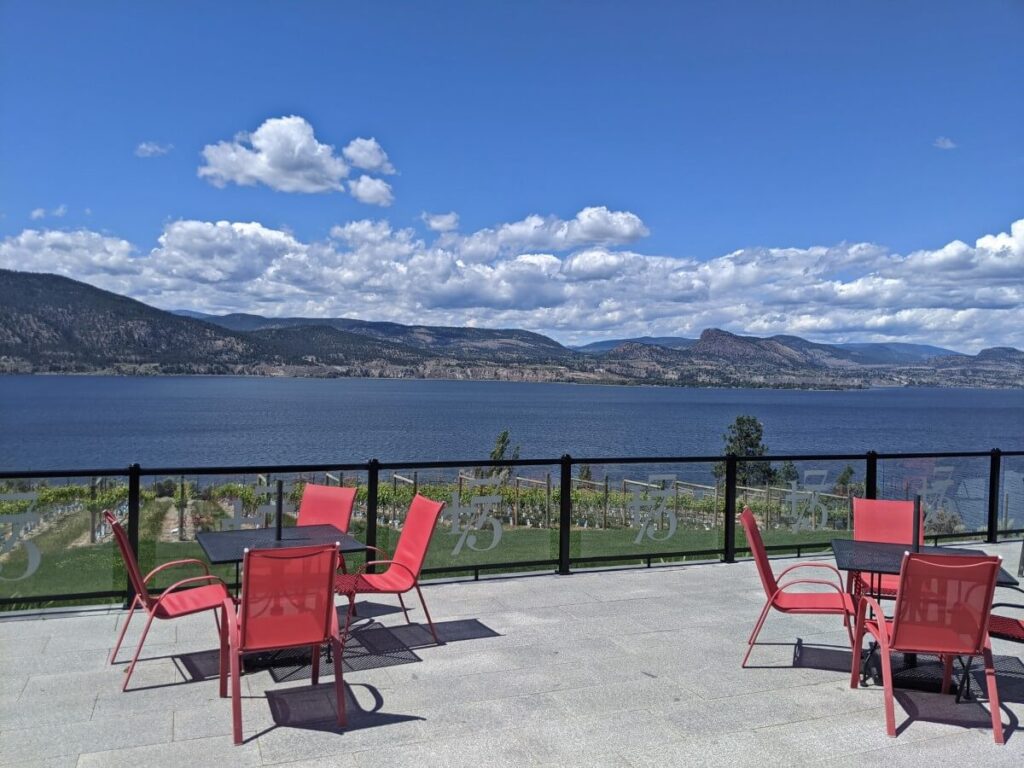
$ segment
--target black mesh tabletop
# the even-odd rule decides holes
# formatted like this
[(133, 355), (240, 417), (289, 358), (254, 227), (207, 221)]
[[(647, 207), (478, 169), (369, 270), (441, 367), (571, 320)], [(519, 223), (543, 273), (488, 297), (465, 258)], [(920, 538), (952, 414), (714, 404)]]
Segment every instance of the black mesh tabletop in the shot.
[(310, 525), (306, 526), (282, 527), (282, 540), (276, 540), (276, 529), (272, 527), (266, 528), (197, 533), (196, 538), (211, 563), (217, 564), (243, 561), (245, 549), (274, 549), (339, 543), (339, 549), (342, 553), (361, 551), (365, 550), (365, 545), (331, 525)]
[[(843, 539), (833, 539), (831, 543), (838, 569), (842, 570), (886, 574), (899, 574), (904, 553), (911, 550), (910, 544), (899, 544)], [(946, 547), (921, 546), (918, 551), (924, 554), (947, 555), (978, 555), (984, 553), (977, 550)], [(1018, 586), (1017, 580), (1001, 567), (996, 583), (1001, 586)]]

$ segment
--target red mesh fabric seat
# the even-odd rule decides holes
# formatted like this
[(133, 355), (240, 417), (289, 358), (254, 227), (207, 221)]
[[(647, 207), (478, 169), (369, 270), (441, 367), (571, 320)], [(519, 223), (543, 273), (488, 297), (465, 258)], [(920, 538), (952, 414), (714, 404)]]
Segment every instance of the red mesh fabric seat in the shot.
[[(779, 580), (792, 571), (803, 568), (816, 568), (830, 570), (835, 574), (837, 581), (818, 579), (792, 579), (780, 584), (773, 572), (754, 516), (749, 508), (744, 508), (740, 518), (756, 564), (767, 599), (755, 626), (748, 639), (748, 648), (741, 664), (744, 668), (768, 614), (772, 608), (784, 613), (840, 615), (853, 644), (849, 616), (854, 612), (851, 596), (843, 589), (842, 578), (838, 570), (828, 563), (816, 562), (798, 563), (787, 568), (779, 574)], [(797, 585), (811, 585), (828, 587), (828, 591), (816, 592), (794, 592), (786, 590)]]
[(226, 697), (229, 676), (231, 687), (234, 744), (242, 742), (241, 695), (240, 681), (242, 653), (300, 647), (310, 647), (312, 666), (312, 685), (319, 683), (320, 646), (332, 643), (338, 725), (346, 725), (342, 673), (343, 648), (334, 601), (333, 583), (338, 563), (338, 551), (333, 545), (267, 550), (245, 551), (242, 591), (237, 613), (232, 602), (226, 598), (222, 603), (223, 613), (220, 659), (220, 696)]
[[(1012, 641), (1024, 643), (1024, 618), (1015, 618), (992, 613), (989, 620), (989, 630), (990, 636)], [(1024, 605), (1004, 603), (995, 603), (992, 608), (1003, 607), (1008, 607), (1024, 610)]]
[[(221, 579), (210, 574), (208, 567), (204, 562), (193, 559), (183, 559), (162, 564), (143, 577), (131, 547), (126, 533), (114, 515), (109, 511), (103, 511), (104, 519), (111, 528), (129, 576), (135, 595), (109, 659), (110, 664), (114, 663), (130, 622), (137, 608), (143, 608), (148, 615), (134, 654), (125, 674), (122, 690), (126, 691), (153, 619), (168, 620), (212, 609), (217, 623), (217, 612), (225, 599), (230, 599), (227, 587)], [(197, 566), (203, 570), (204, 574), (178, 580), (156, 597), (150, 596), (149, 585), (159, 573), (183, 566)]]
[[(431, 632), (436, 643), (440, 643), (420, 588), (418, 578), (437, 522), (444, 507), (444, 502), (436, 502), (417, 494), (410, 505), (398, 541), (393, 558), (369, 561), (354, 574), (338, 574), (335, 580), (335, 588), (338, 593), (347, 597), (350, 605), (346, 625), (346, 633), (352, 616), (355, 612), (355, 595), (368, 593), (397, 595), (408, 624), (411, 622), (402, 594), (416, 588)], [(386, 570), (379, 574), (366, 572), (367, 567), (372, 565), (389, 565)]]
[[(913, 526), (914, 504), (913, 500), (888, 500), (853, 498), (853, 539), (861, 541), (870, 541), (910, 545), (913, 540)], [(851, 573), (848, 589), (855, 594), (871, 591), (884, 598), (895, 598), (899, 585), (899, 576), (891, 574), (873, 575)], [(919, 530), (919, 544), (924, 545), (924, 517), (923, 512)]]
[[(893, 620), (886, 619), (878, 602), (870, 596), (862, 596), (858, 604), (850, 687), (856, 688), (859, 682), (861, 659), (860, 648), (866, 631), (879, 641), (885, 697), (886, 726), (888, 735), (896, 736), (892, 685), (891, 652), (938, 654), (944, 663), (943, 693), (948, 693), (951, 680), (953, 657), (958, 656), (983, 656), (995, 743), (1004, 743), (999, 701), (988, 630), (993, 595), (1001, 559), (989, 556), (931, 555), (907, 553), (903, 558)], [(873, 612), (875, 618), (866, 617), (869, 607)]]

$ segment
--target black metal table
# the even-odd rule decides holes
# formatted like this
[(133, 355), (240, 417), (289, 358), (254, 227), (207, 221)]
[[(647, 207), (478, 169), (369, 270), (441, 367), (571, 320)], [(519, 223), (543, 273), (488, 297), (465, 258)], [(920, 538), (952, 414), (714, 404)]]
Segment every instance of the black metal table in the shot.
[(240, 585), (239, 570), (246, 549), (275, 549), (332, 544), (337, 544), (341, 553), (365, 551), (366, 546), (334, 526), (324, 524), (320, 525), (285, 527), (280, 528), (280, 539), (276, 528), (261, 528), (200, 532), (196, 534), (196, 538), (211, 564), (235, 563), (236, 569), (235, 584)]
[[(861, 572), (870, 574), (869, 590), (876, 598), (881, 593), (881, 575), (898, 575), (901, 571), (903, 557), (909, 550), (925, 554), (975, 556), (985, 553), (970, 549), (947, 547), (921, 546), (914, 550), (911, 545), (846, 539), (833, 539), (831, 544), (838, 569), (850, 572)], [(901, 681), (901, 686), (931, 690), (936, 689), (933, 680), (919, 678)], [(1000, 568), (997, 578), (997, 586), (1015, 587), (1020, 583), (1004, 569)], [(863, 661), (863, 676), (867, 676), (871, 660), (877, 651), (874, 643)], [(905, 668), (901, 671), (913, 670), (917, 665), (917, 654), (905, 654)]]
[[(833, 539), (831, 543), (838, 570), (863, 572), (876, 575), (900, 573), (904, 554), (909, 551), (914, 551), (924, 554), (977, 556), (984, 553), (970, 549), (946, 547), (922, 546), (916, 550), (912, 550), (910, 544), (898, 544), (846, 539)], [(1001, 567), (997, 579), (997, 586), (1018, 586), (1019, 581)]]
[[(196, 538), (211, 564), (222, 564), (234, 562), (236, 567), (236, 585), (240, 585), (239, 570), (246, 549), (279, 549), (308, 546), (337, 544), (340, 553), (366, 551), (366, 546), (333, 525), (317, 525), (271, 528), (261, 528), (197, 533)], [(269, 654), (263, 653), (252, 654), (244, 659), (247, 671), (266, 668), (279, 662), (276, 651)]]

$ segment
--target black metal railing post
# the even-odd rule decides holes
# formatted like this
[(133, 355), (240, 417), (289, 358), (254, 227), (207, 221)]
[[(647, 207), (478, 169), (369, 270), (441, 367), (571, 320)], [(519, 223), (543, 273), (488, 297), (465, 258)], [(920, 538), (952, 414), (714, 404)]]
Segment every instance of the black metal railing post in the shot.
[(724, 548), (724, 563), (734, 563), (736, 558), (735, 527), (737, 491), (737, 458), (735, 454), (729, 454), (726, 458), (725, 487)]
[[(140, 547), (140, 466), (137, 462), (128, 467), (128, 512), (127, 531), (130, 546), (135, 557), (138, 562)], [(136, 594), (130, 578), (126, 573), (127, 585), (127, 596), (126, 607), (133, 603)]]
[(871, 450), (867, 452), (866, 459), (865, 486), (865, 498), (870, 499), (877, 499), (877, 469), (878, 455), (876, 451)]
[(1001, 453), (1000, 449), (995, 448), (991, 450), (990, 459), (988, 498), (987, 533), (987, 542), (995, 544), (998, 540), (998, 521), (1001, 466)]
[[(367, 467), (368, 476), (367, 491), (367, 504), (366, 543), (368, 547), (377, 547), (377, 526), (379, 482), (379, 468), (380, 462), (374, 458), (369, 461)], [(377, 555), (371, 555), (368, 549), (367, 560), (374, 559)], [(374, 566), (369, 566), (366, 570), (370, 573), (374, 572)]]
[(558, 574), (563, 575), (570, 575), (570, 539), (572, 512), (571, 485), (572, 460), (570, 454), (564, 454), (560, 459), (559, 540)]

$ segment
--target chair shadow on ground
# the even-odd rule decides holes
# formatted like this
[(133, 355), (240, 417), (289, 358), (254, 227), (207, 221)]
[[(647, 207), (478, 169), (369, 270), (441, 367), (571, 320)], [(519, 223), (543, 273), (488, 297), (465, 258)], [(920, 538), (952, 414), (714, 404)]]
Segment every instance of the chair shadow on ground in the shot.
[[(264, 693), (275, 724), (244, 740), (250, 741), (279, 727), (286, 727), (339, 733), (423, 719), (417, 716), (383, 712), (384, 700), (379, 690), (369, 684), (345, 682), (347, 726), (338, 727), (332, 662), (328, 662), (326, 646), (321, 652), (321, 677), (329, 680), (314, 686), (305, 685), (281, 690), (269, 690)], [(372, 617), (393, 613), (389, 606), (360, 602), (358, 621), (352, 626), (345, 647), (343, 660), (345, 673), (369, 670), (422, 661), (416, 649), (437, 646), (427, 626), (419, 624), (384, 626)], [(272, 653), (255, 654), (245, 659), (246, 675), (267, 671), (276, 683), (307, 681), (311, 678), (311, 655), (308, 649), (291, 649)], [(219, 675), (219, 649), (170, 656), (184, 680), (167, 686), (218, 679)], [(501, 636), (477, 619), (462, 619), (433, 623), (442, 644)], [(369, 708), (363, 708), (353, 695), (353, 689), (363, 689), (373, 702)], [(340, 618), (344, 622), (345, 608), (339, 608)]]
[[(897, 725), (897, 736), (917, 720), (970, 728), (985, 729), (992, 727), (989, 711), (981, 703), (987, 704), (987, 686), (983, 669), (978, 665), (980, 658), (972, 662), (969, 698), (956, 702), (955, 686), (963, 671), (959, 660), (954, 662), (953, 693), (941, 695), (942, 665), (937, 656), (920, 655), (913, 665), (907, 663), (902, 654), (894, 653), (892, 659), (894, 682), (894, 698), (906, 714), (905, 720)], [(793, 645), (793, 667), (834, 671), (849, 675), (852, 661), (849, 648), (824, 645), (807, 645), (799, 637)], [(1014, 656), (994, 655), (1000, 703), (1024, 703), (1024, 661)], [(1001, 706), (1004, 735), (1007, 742), (1019, 726), (1018, 718), (1006, 706)], [(880, 673), (869, 675), (867, 687), (881, 687)]]
[[(361, 601), (358, 606), (359, 613), (350, 630), (344, 653), (344, 672), (364, 671), (422, 661), (416, 650), (436, 646), (428, 627), (418, 623), (387, 626), (375, 621), (374, 617), (396, 612), (402, 609), (376, 603)], [(311, 679), (311, 657), (308, 649), (288, 649), (247, 656), (244, 661), (247, 674), (267, 670), (277, 684)], [(178, 682), (148, 687), (163, 687), (213, 679), (219, 677), (219, 650), (213, 649), (169, 656), (184, 679)], [(463, 619), (433, 623), (442, 644), (500, 636), (477, 619)], [(321, 674), (327, 676), (334, 674), (325, 645), (321, 657)], [(339, 621), (344, 622), (346, 609), (339, 606)]]

